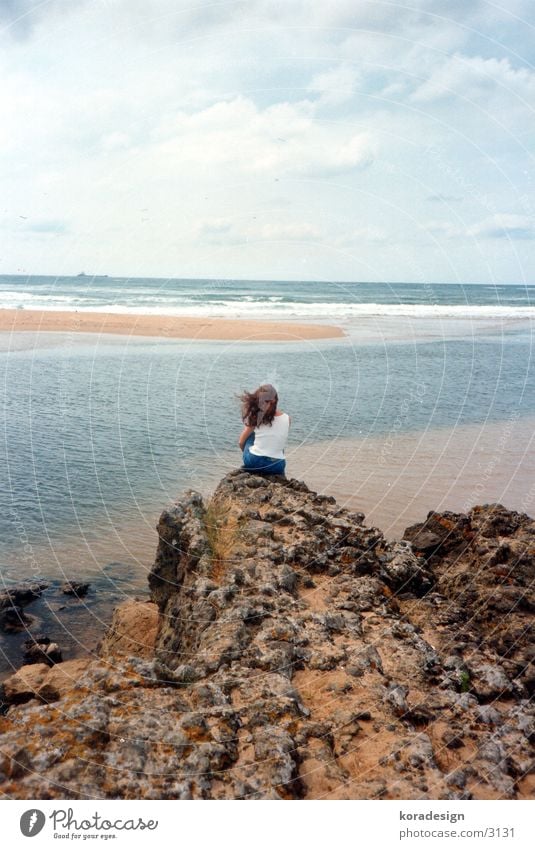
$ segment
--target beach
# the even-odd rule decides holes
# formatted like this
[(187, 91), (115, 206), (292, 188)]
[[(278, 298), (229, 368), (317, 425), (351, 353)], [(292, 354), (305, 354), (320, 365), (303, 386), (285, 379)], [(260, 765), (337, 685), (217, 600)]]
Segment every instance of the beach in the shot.
[(336, 325), (309, 323), (297, 323), (283, 321), (182, 316), (178, 315), (148, 315), (128, 313), (92, 312), (14, 309), (0, 309), (0, 331), (29, 331), (78, 332), (135, 336), (209, 340), (280, 341), (295, 341), (344, 337), (344, 331)]

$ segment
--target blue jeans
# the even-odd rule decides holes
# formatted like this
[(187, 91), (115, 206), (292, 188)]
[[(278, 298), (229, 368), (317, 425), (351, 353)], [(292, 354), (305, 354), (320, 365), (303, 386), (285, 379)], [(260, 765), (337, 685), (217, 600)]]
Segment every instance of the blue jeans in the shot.
[(284, 475), (286, 463), (285, 459), (277, 459), (264, 456), (260, 456), (250, 452), (250, 446), (254, 444), (254, 432), (247, 439), (244, 445), (243, 452), (243, 465), (249, 471), (257, 471), (263, 474), (276, 475)]

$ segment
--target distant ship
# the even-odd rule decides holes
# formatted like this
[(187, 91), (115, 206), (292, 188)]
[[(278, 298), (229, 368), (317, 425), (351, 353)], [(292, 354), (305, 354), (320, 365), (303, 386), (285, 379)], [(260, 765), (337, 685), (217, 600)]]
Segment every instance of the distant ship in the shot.
[(84, 272), (79, 272), (76, 276), (80, 278), (81, 277), (85, 278), (86, 277), (91, 276), (94, 278), (108, 278), (109, 275), (106, 274), (102, 275), (88, 275)]

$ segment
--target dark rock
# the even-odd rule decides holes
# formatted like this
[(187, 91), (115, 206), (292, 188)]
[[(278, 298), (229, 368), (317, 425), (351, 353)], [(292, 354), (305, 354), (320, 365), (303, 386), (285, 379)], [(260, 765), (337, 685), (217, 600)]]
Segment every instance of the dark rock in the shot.
[(3, 607), (0, 611), (0, 629), (7, 633), (16, 633), (27, 629), (28, 625), (30, 625), (32, 620), (24, 612), (20, 606), (12, 605)]
[(51, 666), (57, 663), (61, 663), (63, 659), (61, 650), (57, 643), (51, 641), (49, 637), (40, 635), (24, 642), (25, 650), (23, 658), (25, 664), (46, 663)]
[(26, 583), (12, 586), (0, 591), (0, 610), (10, 607), (23, 607), (40, 597), (48, 585), (46, 582), (35, 582), (31, 583)]
[(394, 682), (389, 684), (384, 695), (384, 701), (389, 704), (395, 714), (400, 717), (408, 715), (408, 705), (406, 699), (408, 692), (408, 688)]
[(84, 596), (88, 593), (91, 584), (82, 582), (72, 581), (68, 581), (63, 584), (61, 588), (63, 593), (68, 595), (72, 595), (80, 598)]

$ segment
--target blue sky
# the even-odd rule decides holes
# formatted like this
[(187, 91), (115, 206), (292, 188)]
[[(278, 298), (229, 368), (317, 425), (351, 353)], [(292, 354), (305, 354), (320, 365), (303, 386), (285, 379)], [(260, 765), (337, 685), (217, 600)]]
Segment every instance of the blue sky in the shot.
[(254, 0), (207, 3), (189, 0), (0, 0), (0, 138), (2, 186), (0, 209), (0, 273), (65, 274), (84, 272), (134, 276), (457, 282), (535, 282), (535, 201), (533, 155), (535, 139), (535, 5), (532, 0), (409, 0), (405, 3), (358, 0)]

